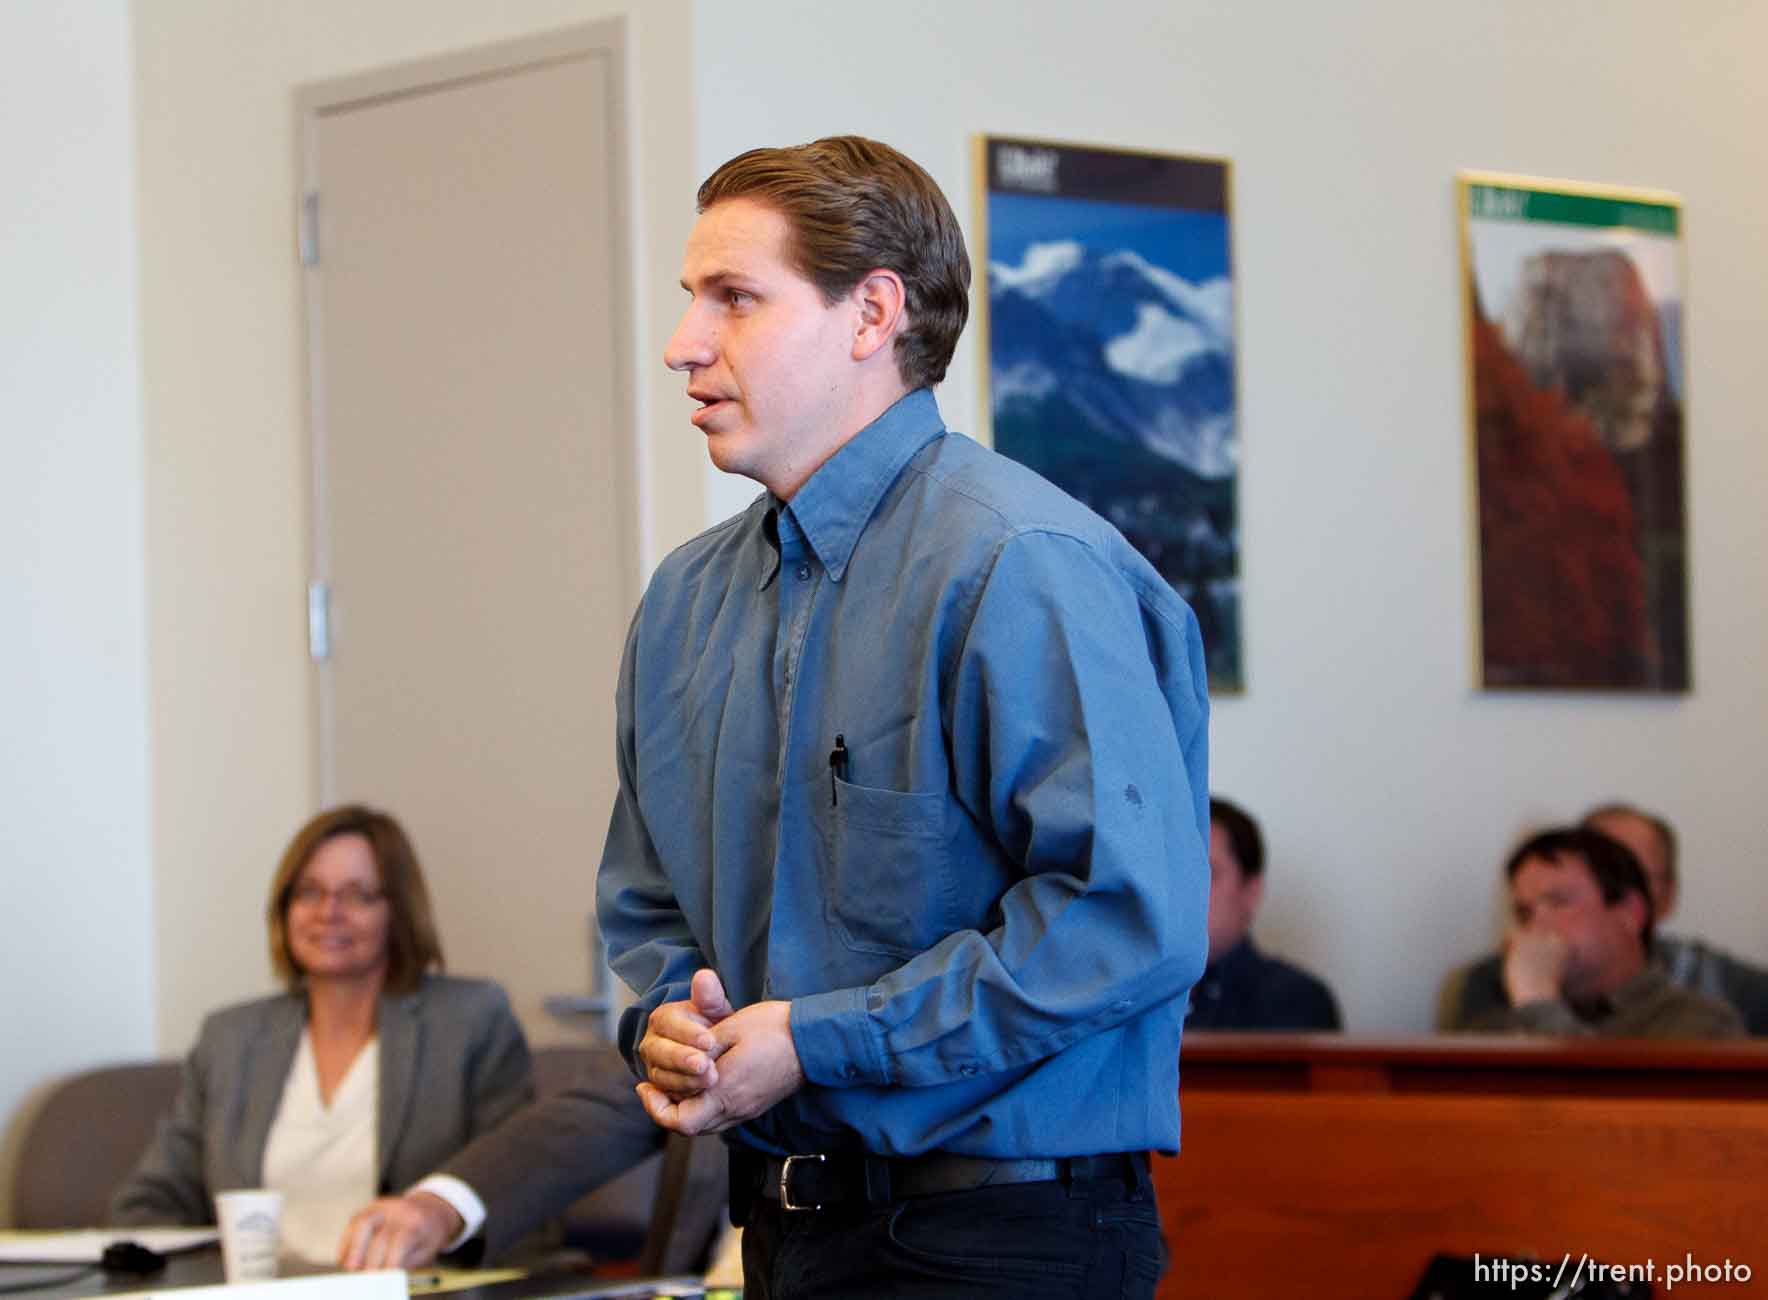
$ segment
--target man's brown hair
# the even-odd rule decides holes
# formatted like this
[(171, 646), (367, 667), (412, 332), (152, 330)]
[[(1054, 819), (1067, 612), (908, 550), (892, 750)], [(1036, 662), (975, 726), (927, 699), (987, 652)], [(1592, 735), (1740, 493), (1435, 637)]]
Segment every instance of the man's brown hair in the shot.
[(381, 887), (388, 904), (388, 964), (384, 989), (391, 994), (415, 990), (426, 970), (445, 968), (426, 884), (414, 849), (406, 833), (389, 814), (354, 803), (323, 811), (299, 829), (285, 850), (272, 882), (267, 912), (272, 965), (291, 992), (299, 992), (305, 976), (292, 958), (287, 941), (286, 918), (294, 889), (308, 863), (323, 843), (346, 834), (360, 834), (370, 845)]
[(1513, 881), (1527, 860), (1539, 858), (1556, 867), (1563, 867), (1568, 857), (1581, 860), (1596, 884), (1604, 904), (1613, 907), (1630, 894), (1638, 894), (1644, 905), (1644, 921), (1640, 931), (1641, 948), (1649, 956), (1652, 950), (1655, 916), (1645, 872), (1632, 850), (1598, 830), (1579, 826), (1553, 828), (1532, 836), (1515, 849), (1505, 865), (1506, 881)]
[(889, 269), (901, 277), (905, 289), (907, 322), (895, 339), (895, 361), (905, 383), (913, 390), (942, 381), (968, 316), (971, 268), (958, 222), (940, 189), (924, 169), (892, 147), (859, 136), (839, 136), (793, 147), (752, 149), (723, 164), (700, 186), (696, 200), (700, 213), (727, 199), (751, 198), (781, 213), (791, 228), (787, 259), (833, 304), (875, 269)]

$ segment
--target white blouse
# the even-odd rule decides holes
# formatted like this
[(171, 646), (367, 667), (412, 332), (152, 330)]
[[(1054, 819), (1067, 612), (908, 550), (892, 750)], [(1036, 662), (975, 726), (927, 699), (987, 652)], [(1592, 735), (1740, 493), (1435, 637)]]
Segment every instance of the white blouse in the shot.
[(310, 1033), (303, 1034), (267, 1138), (262, 1167), (263, 1186), (284, 1192), (280, 1252), (322, 1264), (336, 1260), (340, 1238), (351, 1215), (375, 1197), (378, 1184), (377, 1110), (379, 1065), (378, 1037), (372, 1038), (360, 1051), (336, 1089), (328, 1107), (322, 1100)]

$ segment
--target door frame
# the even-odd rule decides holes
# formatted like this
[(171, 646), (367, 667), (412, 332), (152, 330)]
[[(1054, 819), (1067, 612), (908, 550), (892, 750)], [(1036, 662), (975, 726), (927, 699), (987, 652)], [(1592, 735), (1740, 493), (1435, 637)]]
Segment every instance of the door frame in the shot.
[[(331, 584), (330, 519), (325, 487), (329, 439), (325, 422), (322, 270), (325, 244), (325, 205), (320, 202), (313, 230), (308, 227), (308, 197), (319, 188), (318, 125), (324, 116), (372, 104), (513, 74), (532, 68), (590, 58), (603, 59), (607, 73), (606, 146), (615, 183), (609, 201), (610, 308), (617, 323), (635, 320), (634, 250), (639, 246), (633, 224), (635, 179), (632, 172), (630, 47), (625, 18), (614, 17), (415, 60), (297, 87), (294, 93), (295, 254), (300, 271), (303, 324), (304, 422), (308, 432), (307, 488), (310, 584)], [(641, 588), (638, 415), (634, 341), (629, 327), (611, 330), (611, 372), (620, 378), (612, 397), (615, 436), (613, 450), (617, 588), (626, 609), (635, 607)], [(309, 644), (316, 713), (311, 760), (321, 809), (337, 801), (337, 781), (331, 758), (336, 738), (334, 687), (326, 662), (314, 656)], [(317, 241), (319, 264), (310, 264), (304, 254), (309, 237)]]

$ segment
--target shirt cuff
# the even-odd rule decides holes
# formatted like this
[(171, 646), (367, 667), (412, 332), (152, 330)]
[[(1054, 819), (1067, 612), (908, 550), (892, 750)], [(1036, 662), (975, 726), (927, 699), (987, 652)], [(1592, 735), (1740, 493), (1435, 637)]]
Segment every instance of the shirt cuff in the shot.
[(487, 1211), (481, 1199), (465, 1182), (449, 1174), (432, 1174), (411, 1187), (410, 1192), (427, 1192), (447, 1202), (460, 1216), (464, 1224), (462, 1231), (442, 1248), (442, 1254), (457, 1250), (481, 1230), (487, 1218)]
[(1563, 999), (1530, 1002), (1513, 1009), (1511, 1018), (1513, 1024), (1527, 1032), (1565, 1036), (1588, 1036), (1592, 1028), (1579, 1019)]
[(860, 987), (834, 990), (792, 1000), (788, 1021), (803, 1073), (809, 1082), (830, 1087), (879, 1086), (891, 1084), (887, 1061), (876, 1040), (867, 1008), (867, 989)]

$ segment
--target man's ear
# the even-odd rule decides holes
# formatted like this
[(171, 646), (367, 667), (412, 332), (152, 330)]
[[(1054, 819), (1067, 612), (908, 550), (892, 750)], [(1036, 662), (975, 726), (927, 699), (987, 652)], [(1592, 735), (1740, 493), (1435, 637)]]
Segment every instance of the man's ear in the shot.
[(1265, 877), (1262, 873), (1248, 878), (1243, 878), (1242, 891), (1249, 922), (1256, 917), (1256, 913), (1262, 905)]
[(856, 309), (857, 323), (851, 355), (855, 361), (864, 361), (890, 345), (898, 331), (906, 321), (906, 293), (900, 276), (891, 269), (877, 268), (867, 273), (852, 291), (852, 301)]

